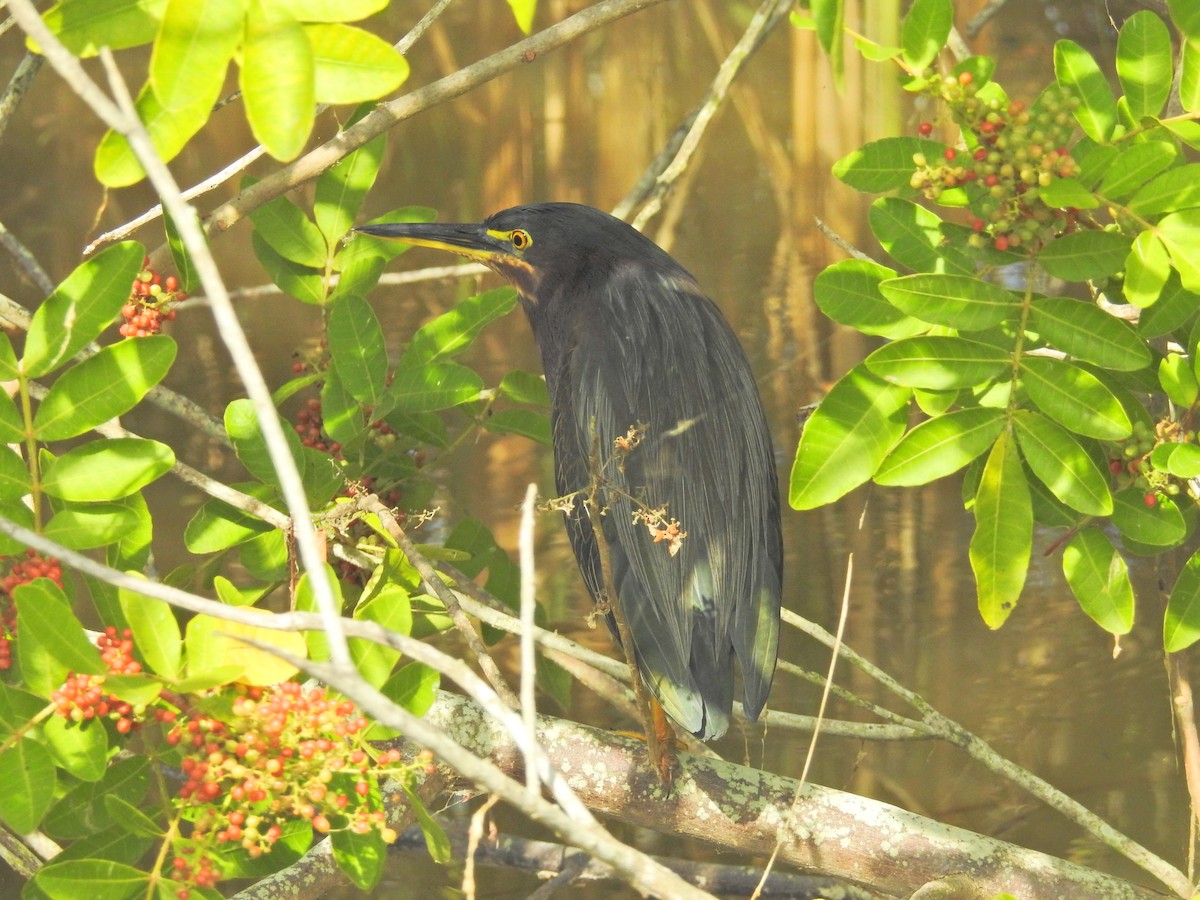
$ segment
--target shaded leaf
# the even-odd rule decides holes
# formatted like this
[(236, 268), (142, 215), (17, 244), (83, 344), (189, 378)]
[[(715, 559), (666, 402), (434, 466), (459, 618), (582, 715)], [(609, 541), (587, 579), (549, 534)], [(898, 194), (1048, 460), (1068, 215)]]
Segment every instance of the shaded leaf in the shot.
[(1048, 342), (1070, 355), (1099, 366), (1120, 371), (1132, 371), (1147, 367), (1151, 361), (1151, 352), (1131, 326), (1089, 302), (1065, 298), (1038, 298), (1033, 301), (1031, 311), (1035, 330)]
[(139, 490), (171, 469), (176, 458), (170, 447), (156, 441), (137, 438), (111, 438), (94, 441), (74, 448), (54, 460), (44, 471), (42, 487), (49, 495), (71, 501), (84, 502), (120, 499)]
[(999, 629), (1014, 609), (1025, 582), (1032, 549), (1032, 515), (1030, 493), (1011, 432), (1002, 432), (988, 456), (975, 497), (974, 509), (976, 526), (969, 548), (970, 561), (976, 580), (980, 613), (987, 627)]
[(1081, 231), (1058, 238), (1050, 242), (1039, 255), (1038, 262), (1052, 276), (1068, 281), (1098, 280), (1121, 271), (1133, 240), (1122, 233), (1102, 231)]
[(1083, 610), (1101, 627), (1115, 635), (1127, 634), (1131, 630), (1134, 616), (1134, 596), (1126, 563), (1100, 528), (1088, 527), (1079, 531), (1063, 549), (1063, 570), (1072, 591)]
[[(47, 748), (31, 739), (22, 739), (0, 752), (0, 784), (4, 784), (4, 790), (0, 792), (0, 819), (16, 834), (27, 834), (35, 830), (52, 803), (57, 779), (55, 765)], [(87, 896), (94, 896), (94, 891), (88, 891)], [(44, 868), (39, 871), (39, 876), (45, 872)]]
[(1114, 506), (1111, 516), (1112, 521), (1122, 535), (1138, 543), (1158, 548), (1173, 547), (1185, 538), (1187, 528), (1184, 518), (1173, 500), (1167, 496), (1150, 494), (1154, 499), (1153, 505), (1148, 505), (1145, 491), (1131, 487), (1113, 494)]
[(1058, 499), (1071, 508), (1088, 515), (1101, 516), (1110, 514), (1113, 506), (1108, 484), (1108, 474), (1102, 470), (1089, 453), (1066, 431), (1047, 418), (1030, 411), (1018, 411), (1014, 417), (1015, 432), (1021, 453), (1032, 471)]
[(903, 339), (887, 344), (867, 357), (865, 365), (875, 375), (895, 384), (929, 390), (945, 390), (975, 386), (989, 379), (998, 377), (1011, 367), (1012, 358), (1010, 353), (988, 344), (952, 336), (921, 336)]
[(930, 157), (939, 156), (945, 149), (944, 145), (932, 140), (909, 137), (891, 137), (868, 143), (855, 150), (834, 164), (833, 172), (836, 177), (857, 190), (870, 193), (877, 193), (907, 187), (914, 171), (913, 155), (919, 152)]
[(388, 393), (398, 410), (409, 412), (430, 411), (449, 408), (477, 399), (483, 389), (482, 379), (472, 370), (453, 362), (443, 362), (424, 365), (405, 367), (402, 362)]
[(967, 331), (982, 330), (994, 327), (1019, 310), (1019, 301), (1015, 294), (997, 284), (966, 275), (921, 273), (882, 281), (879, 287), (884, 296), (902, 312), (927, 322)]
[(1164, 618), (1164, 646), (1167, 652), (1177, 652), (1190, 646), (1200, 639), (1200, 551), (1196, 551), (1185, 563), (1172, 589)]
[(312, 49), (303, 27), (287, 10), (261, 0), (249, 0), (246, 12), (246, 22), (239, 79), (247, 116), (254, 136), (276, 160), (288, 161), (296, 157), (305, 146), (315, 118), (314, 65)]
[(387, 390), (388, 360), (383, 332), (372, 306), (356, 295), (344, 295), (330, 305), (327, 330), (331, 362), (342, 384), (355, 399), (367, 405), (378, 406), (383, 400)]

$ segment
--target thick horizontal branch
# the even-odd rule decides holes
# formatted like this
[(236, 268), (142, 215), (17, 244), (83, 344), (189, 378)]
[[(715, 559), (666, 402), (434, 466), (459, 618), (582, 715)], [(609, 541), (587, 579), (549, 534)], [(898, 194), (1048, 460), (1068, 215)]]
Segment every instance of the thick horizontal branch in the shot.
[[(655, 773), (644, 765), (645, 747), (629, 738), (558, 719), (540, 717), (537, 738), (580, 799), (595, 812), (628, 823), (765, 857), (781, 838), (787, 839), (778, 859), (785, 864), (858, 883), (873, 889), (906, 897), (923, 886), (952, 876), (961, 884), (964, 879), (983, 897), (1005, 892), (1021, 897), (1055, 897), (1069, 900), (1140, 898), (1167, 896), (1047, 855), (946, 825), (881, 802), (722, 761), (681, 754), (672, 794), (666, 795)], [(456, 741), (518, 777), (523, 759), (510, 737), (469, 700), (443, 692), (425, 719), (451, 735)]]

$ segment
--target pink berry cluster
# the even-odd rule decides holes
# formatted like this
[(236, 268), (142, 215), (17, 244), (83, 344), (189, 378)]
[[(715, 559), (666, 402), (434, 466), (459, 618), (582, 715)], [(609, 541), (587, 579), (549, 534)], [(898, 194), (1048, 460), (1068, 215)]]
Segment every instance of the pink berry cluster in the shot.
[[(1076, 132), (1072, 110), (1080, 104), (1076, 97), (1064, 94), (1055, 84), (1047, 89), (1032, 108), (1019, 99), (1005, 105), (996, 98), (981, 99), (972, 72), (963, 72), (955, 76), (926, 76), (926, 91), (944, 102), (964, 136), (965, 147), (946, 147), (940, 159), (930, 159), (923, 153), (914, 154), (915, 170), (909, 184), (934, 201), (950, 188), (966, 188), (970, 202), (971, 246), (982, 247), (990, 243), (999, 251), (1039, 245), (1075, 228), (1078, 210), (1057, 208), (1042, 202), (1041, 192), (1057, 180), (1077, 175), (1078, 168), (1068, 149)], [(921, 136), (928, 137), (934, 132), (934, 122), (924, 120), (917, 129)]]
[[(11, 669), (17, 628), (17, 614), (12, 595), (16, 587), (41, 577), (50, 578), (59, 588), (63, 586), (62, 570), (58, 560), (52, 557), (43, 558), (31, 548), (26, 550), (24, 557), (8, 557), (7, 571), (0, 579), (0, 671)], [(0, 557), (0, 567), (6, 561)]]
[[(137, 727), (144, 710), (135, 710), (131, 705), (104, 689), (105, 676), (71, 672), (67, 677), (63, 685), (51, 695), (56, 714), (77, 723), (81, 723), (94, 719), (110, 719), (119, 734), (128, 734)], [(120, 632), (113, 626), (108, 626), (97, 642), (101, 658), (111, 675), (135, 675), (142, 672), (142, 665), (134, 658), (132, 634), (128, 628)], [(166, 711), (156, 710), (156, 715), (160, 720), (169, 715)]]
[(180, 290), (178, 279), (174, 275), (163, 278), (149, 264), (149, 257), (144, 257), (141, 270), (133, 282), (129, 299), (120, 311), (124, 321), (118, 330), (123, 337), (146, 337), (160, 332), (163, 322), (173, 320), (176, 314), (172, 304), (186, 298), (186, 293)]
[(306, 820), (317, 833), (345, 830), (364, 835), (376, 829), (387, 843), (395, 840), (397, 834), (387, 824), (375, 782), (380, 775), (409, 777), (428, 763), (402, 764), (399, 750), (375, 751), (362, 739), (369, 723), (352, 702), (330, 696), (323, 690), (288, 682), (270, 687), (237, 686), (227, 717), (204, 713), (182, 715), (167, 733), (167, 742), (179, 749), (185, 781), (177, 793), (180, 802), (191, 808), (192, 832), (175, 844), (174, 877), (183, 883), (209, 888), (219, 879), (218, 850), (231, 845), (240, 847), (254, 858), (270, 851), (290, 820)]

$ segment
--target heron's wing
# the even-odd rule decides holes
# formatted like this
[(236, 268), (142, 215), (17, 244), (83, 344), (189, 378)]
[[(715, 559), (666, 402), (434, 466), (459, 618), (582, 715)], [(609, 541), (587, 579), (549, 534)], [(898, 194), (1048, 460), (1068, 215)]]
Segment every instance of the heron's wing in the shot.
[[(671, 716), (702, 737), (716, 737), (726, 729), (732, 700), (732, 661), (736, 654), (743, 672), (747, 713), (755, 717), (765, 701), (774, 668), (778, 631), (781, 555), (777, 485), (769, 434), (753, 377), (737, 339), (714, 305), (689, 280), (633, 267), (609, 279), (606, 300), (576, 311), (570, 347), (554, 380), (552, 400), (559, 488), (562, 493), (587, 488), (593, 454), (601, 469), (604, 535), (611, 551), (614, 585), (649, 685)], [(573, 546), (590, 589), (596, 595), (602, 584), (598, 549), (589, 522), (577, 515), (570, 526)]]

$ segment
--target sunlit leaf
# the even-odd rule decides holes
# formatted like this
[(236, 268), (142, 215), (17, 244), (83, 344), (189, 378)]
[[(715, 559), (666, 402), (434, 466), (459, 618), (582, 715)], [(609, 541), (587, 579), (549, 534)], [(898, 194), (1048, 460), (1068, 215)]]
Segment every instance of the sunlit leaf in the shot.
[(12, 447), (4, 446), (0, 448), (0, 500), (18, 500), (30, 493), (31, 489), (29, 470), (25, 462)]
[(327, 371), (321, 390), (321, 410), (323, 431), (334, 441), (347, 445), (360, 437), (366, 429), (362, 408), (342, 380), (336, 368), (331, 366)]
[(1125, 322), (1105, 312), (1090, 302), (1064, 298), (1039, 298), (1034, 300), (1031, 309), (1034, 328), (1045, 340), (1070, 355), (1099, 366), (1120, 371), (1132, 371), (1147, 367), (1151, 361), (1150, 351), (1131, 326)]
[(523, 409), (509, 409), (499, 411), (487, 418), (484, 424), (489, 432), (500, 434), (514, 434), (529, 438), (545, 446), (552, 446), (549, 418), (544, 413)]
[(1107, 200), (1118, 200), (1141, 189), (1148, 181), (1166, 171), (1179, 155), (1175, 146), (1167, 141), (1155, 140), (1123, 146), (1114, 162), (1102, 180), (1098, 190)]
[[(186, 526), (183, 543), (191, 553), (202, 554), (216, 552), (239, 544), (272, 529), (270, 525), (217, 499), (211, 499), (202, 505)], [(267, 485), (239, 485), (238, 489), (244, 492), (261, 495), (256, 499), (266, 499), (272, 491)]]
[(267, 0), (268, 4), (287, 8), (296, 19), (306, 22), (341, 22), (356, 21), (370, 16), (386, 8), (389, 0)]
[[(413, 619), (408, 591), (401, 585), (391, 584), (385, 586), (375, 595), (355, 609), (354, 618), (376, 623), (392, 631), (406, 635), (411, 634)], [(382, 686), (388, 679), (401, 655), (397, 650), (368, 640), (354, 638), (349, 640), (351, 656), (360, 675), (375, 688)]]
[(1157, 235), (1167, 248), (1174, 266), (1179, 273), (1183, 287), (1192, 292), (1200, 292), (1200, 208), (1191, 208), (1183, 211), (1168, 214), (1158, 224)]
[(42, 489), (52, 496), (78, 502), (99, 501), (119, 499), (137, 491), (167, 472), (175, 464), (175, 456), (170, 447), (159, 442), (137, 438), (109, 438), (81, 445), (56, 458), (44, 471)]
[[(387, 134), (382, 134), (362, 146), (328, 169), (317, 178), (313, 209), (315, 221), (330, 246), (336, 246), (349, 231), (353, 224), (367, 192), (375, 182), (387, 144)], [(362, 296), (365, 291), (352, 291)], [(354, 117), (349, 124), (354, 124)]]
[(1087, 209), (1099, 207), (1099, 201), (1090, 189), (1081, 182), (1072, 178), (1055, 178), (1046, 186), (1039, 188), (1039, 199), (1048, 206), (1063, 209), (1074, 207), (1078, 209)]
[(1167, 652), (1177, 652), (1190, 646), (1200, 639), (1200, 551), (1196, 551), (1187, 561), (1180, 572), (1172, 589), (1164, 619), (1164, 646)]
[(69, 368), (54, 384), (40, 405), (34, 418), (34, 429), (39, 439), (45, 441), (58, 440), (77, 436), (130, 410), (165, 376), (175, 358), (177, 346), (169, 336), (156, 335), (150, 337), (127, 340), (104, 348), (91, 357)]
[(66, 594), (49, 578), (38, 578), (13, 589), (12, 596), (16, 604), (22, 640), (28, 638), (35, 641), (52, 654), (56, 661), (68, 670), (92, 674), (101, 674), (108, 670), (101, 660), (99, 651), (88, 639), (80, 622), (72, 613)]
[(1031, 555), (1033, 522), (1029, 489), (1011, 432), (1002, 432), (989, 454), (975, 498), (974, 508), (976, 527), (970, 543), (969, 557), (976, 580), (980, 613), (987, 627), (999, 629), (1014, 609), (1024, 585)]
[(250, 217), (255, 226), (255, 232), (282, 258), (293, 263), (313, 269), (322, 269), (326, 265), (327, 253), (325, 238), (312, 220), (293, 202), (286, 196), (281, 195), (252, 211)]
[(341, 24), (305, 25), (304, 30), (311, 46), (314, 68), (314, 89), (316, 102), (332, 104), (354, 104), (381, 98), (397, 89), (408, 78), (409, 66), (404, 57), (386, 41), (357, 27)]
[(543, 407), (549, 407), (549, 396), (544, 377), (531, 372), (520, 370), (514, 370), (505, 374), (500, 383), (498, 388), (501, 394), (518, 403), (523, 403)]
[(1135, 601), (1126, 563), (1100, 528), (1090, 527), (1080, 530), (1063, 549), (1063, 571), (1072, 591), (1083, 610), (1106, 631), (1116, 635), (1126, 634), (1132, 629)]
[(181, 674), (182, 650), (182, 637), (180, 628), (172, 607), (160, 600), (148, 597), (126, 588), (119, 588), (120, 607), (133, 634), (136, 646), (152, 672), (170, 679), (178, 678)]
[(909, 200), (890, 196), (876, 199), (869, 208), (868, 219), (872, 231), (890, 256), (900, 264), (918, 272), (956, 272), (962, 274), (974, 274), (975, 268), (971, 260), (945, 241), (944, 223), (934, 212)]
[(921, 69), (931, 64), (945, 45), (954, 21), (954, 9), (951, 0), (915, 0), (901, 22), (901, 42), (904, 58), (910, 69)]
[(1038, 262), (1049, 274), (1067, 281), (1098, 280), (1121, 270), (1133, 239), (1121, 233), (1100, 231), (1080, 231), (1051, 241), (1039, 255)]
[[(37, 880), (39, 887), (53, 897), (87, 897), (91, 900), (124, 900), (136, 896), (146, 896), (152, 882), (151, 874), (128, 865), (109, 860), (91, 859), (49, 863), (39, 871)], [(172, 883), (164, 879), (157, 882), (164, 887)]]
[(1200, 296), (1184, 289), (1177, 273), (1172, 270), (1160, 294), (1157, 302), (1142, 311), (1137, 328), (1139, 336), (1147, 340), (1167, 335), (1186, 325), (1200, 308)]
[(424, 325), (414, 333), (401, 366), (438, 361), (462, 352), (473, 342), (487, 325), (509, 313), (517, 304), (516, 292), (512, 288), (504, 287), (490, 290), (461, 301), (452, 309)]
[(1138, 233), (1125, 264), (1125, 280), (1123, 286), (1125, 297), (1131, 303), (1142, 308), (1150, 307), (1157, 301), (1171, 273), (1170, 259), (1167, 249), (1152, 231), (1148, 230)]
[(386, 392), (389, 363), (382, 328), (370, 304), (353, 294), (338, 298), (329, 308), (327, 331), (331, 361), (342, 383), (353, 397), (362, 403), (373, 406), (380, 405)]
[(1181, 53), (1179, 92), (1180, 105), (1188, 112), (1195, 112), (1200, 110), (1200, 37), (1193, 36), (1183, 42)]
[(43, 530), (44, 536), (74, 550), (84, 550), (115, 544), (138, 523), (136, 513), (129, 507), (116, 503), (89, 503), (69, 506), (58, 511), (46, 523)]
[(1160, 385), (1171, 401), (1182, 408), (1186, 409), (1196, 402), (1200, 388), (1191, 363), (1184, 355), (1177, 353), (1170, 353), (1160, 361), (1158, 372)]
[(996, 326), (1019, 310), (1019, 301), (1015, 294), (999, 285), (966, 275), (920, 273), (882, 281), (879, 289), (889, 301), (904, 313), (932, 324), (939, 324), (965, 331), (983, 330)]
[[(20, 367), (26, 376), (36, 378), (46, 374), (70, 359), (111, 324), (128, 298), (132, 282), (140, 268), (144, 250), (140, 243), (128, 241), (112, 245), (79, 265), (36, 310), (28, 331)], [(2, 376), (8, 379), (16, 376), (13, 372)], [(10, 343), (5, 358), (12, 351)]]
[[(278, 478), (252, 402), (248, 399), (240, 399), (232, 402), (226, 407), (224, 423), (237, 455), (249, 472), (265, 483), (278, 485)], [(302, 473), (303, 467), (300, 441), (293, 428), (281, 422), (284, 437), (298, 468)]]
[[(295, 665), (270, 652), (270, 648), (276, 648), (294, 657), (304, 658), (306, 654), (305, 640), (302, 634), (224, 620), (199, 613), (188, 621), (186, 632), (186, 642), (189, 671), (193, 673), (207, 669), (234, 668), (241, 670), (237, 681), (253, 685), (268, 685), (285, 681), (298, 671)], [(275, 614), (247, 607), (243, 610), (260, 614), (266, 622)], [(266, 649), (250, 644), (247, 640), (263, 645)]]
[(434, 818), (430, 815), (420, 799), (409, 787), (405, 781), (400, 782), (407, 795), (411, 809), (417, 817), (417, 821), (425, 840), (427, 850), (434, 861), (443, 864), (449, 862), (451, 858), (451, 846), (449, 840), (444, 831)]
[(1074, 111), (1075, 118), (1088, 136), (1098, 142), (1106, 142), (1111, 136), (1117, 120), (1117, 105), (1104, 74), (1090, 53), (1072, 40), (1060, 40), (1054, 46), (1054, 67), (1058, 83), (1072, 92), (1080, 100), (1080, 104)]
[(1113, 494), (1114, 506), (1110, 519), (1122, 535), (1138, 543), (1158, 548), (1175, 547), (1186, 536), (1187, 525), (1178, 507), (1169, 496), (1149, 494), (1153, 501), (1148, 503), (1146, 490), (1132, 487)]
[(98, 724), (82, 727), (63, 716), (53, 715), (43, 725), (43, 735), (57, 765), (71, 776), (85, 782), (96, 782), (104, 775), (109, 747), (107, 732)]
[(928, 483), (957, 471), (977, 457), (993, 443), (1004, 426), (1005, 415), (1001, 410), (976, 408), (959, 410), (925, 421), (908, 432), (881, 464), (873, 480), (882, 485), (916, 485)]
[(168, 0), (150, 63), (150, 82), (158, 99), (166, 110), (180, 111), (197, 107), (211, 109), (223, 86), (227, 68), (242, 37), (244, 14), (244, 0)]
[[(175, 158), (187, 143), (205, 124), (211, 112), (211, 104), (200, 100), (189, 106), (168, 110), (159, 100), (148, 82), (139, 94), (135, 104), (136, 111), (150, 136), (154, 149), (163, 160), (168, 162)], [(135, 184), (145, 178), (145, 172), (127, 138), (119, 132), (110, 129), (104, 136), (97, 147), (94, 159), (94, 169), (97, 179), (107, 187), (123, 187)]]
[(1135, 121), (1147, 116), (1157, 116), (1165, 104), (1170, 91), (1172, 76), (1172, 50), (1170, 33), (1158, 14), (1147, 10), (1134, 12), (1122, 25), (1118, 36), (1116, 58), (1116, 69), (1131, 114)]
[(1025, 356), (1021, 362), (1021, 380), (1031, 399), (1041, 411), (1074, 433), (1105, 440), (1119, 440), (1132, 434), (1132, 423), (1117, 397), (1091, 373), (1071, 363), (1047, 357)]
[(873, 374), (895, 384), (929, 390), (945, 390), (973, 386), (1000, 375), (1012, 365), (1012, 354), (991, 345), (954, 336), (922, 336), (902, 339), (885, 345), (867, 357), (865, 364)]
[(1127, 204), (1131, 212), (1143, 217), (1149, 217), (1164, 213), (1200, 206), (1200, 163), (1191, 163), (1164, 172), (1140, 187)]
[(879, 193), (908, 186), (914, 171), (913, 155), (919, 153), (924, 154), (930, 158), (940, 156), (945, 149), (944, 145), (932, 140), (909, 137), (891, 137), (868, 143), (855, 150), (834, 164), (833, 175), (857, 190), (872, 193)]
[(319, 305), (325, 303), (326, 295), (321, 274), (316, 269), (298, 264), (286, 259), (274, 250), (257, 229), (251, 235), (253, 249), (256, 257), (274, 283), (285, 293), (305, 303)]
[(1088, 515), (1103, 516), (1112, 513), (1113, 504), (1108, 484), (1108, 476), (1072, 435), (1047, 418), (1027, 410), (1021, 410), (1014, 417), (1015, 432), (1021, 453), (1032, 472), (1042, 481), (1059, 500), (1071, 508)]
[[(150, 43), (156, 36), (168, 0), (64, 0), (44, 12), (43, 19), (50, 31), (75, 55), (86, 58), (97, 55), (102, 46), (114, 51)], [(41, 52), (31, 38), (27, 44), (36, 52)]]
[(398, 410), (410, 412), (431, 411), (449, 408), (477, 399), (483, 389), (483, 381), (474, 371), (456, 363), (444, 362), (406, 367), (402, 364), (389, 390), (389, 394)]
[(519, 29), (528, 36), (532, 30), (533, 20), (537, 5), (537, 0), (507, 0)]
[(904, 432), (910, 391), (890, 384), (873, 375), (861, 364), (852, 369), (835, 384), (805, 424), (791, 471), (789, 494), (790, 504), (797, 509), (810, 509), (833, 501), (867, 481)]
[(285, 162), (295, 158), (305, 146), (315, 118), (314, 65), (312, 48), (302, 25), (287, 11), (259, 0), (248, 0), (239, 79), (247, 118), (254, 136), (274, 158)]

